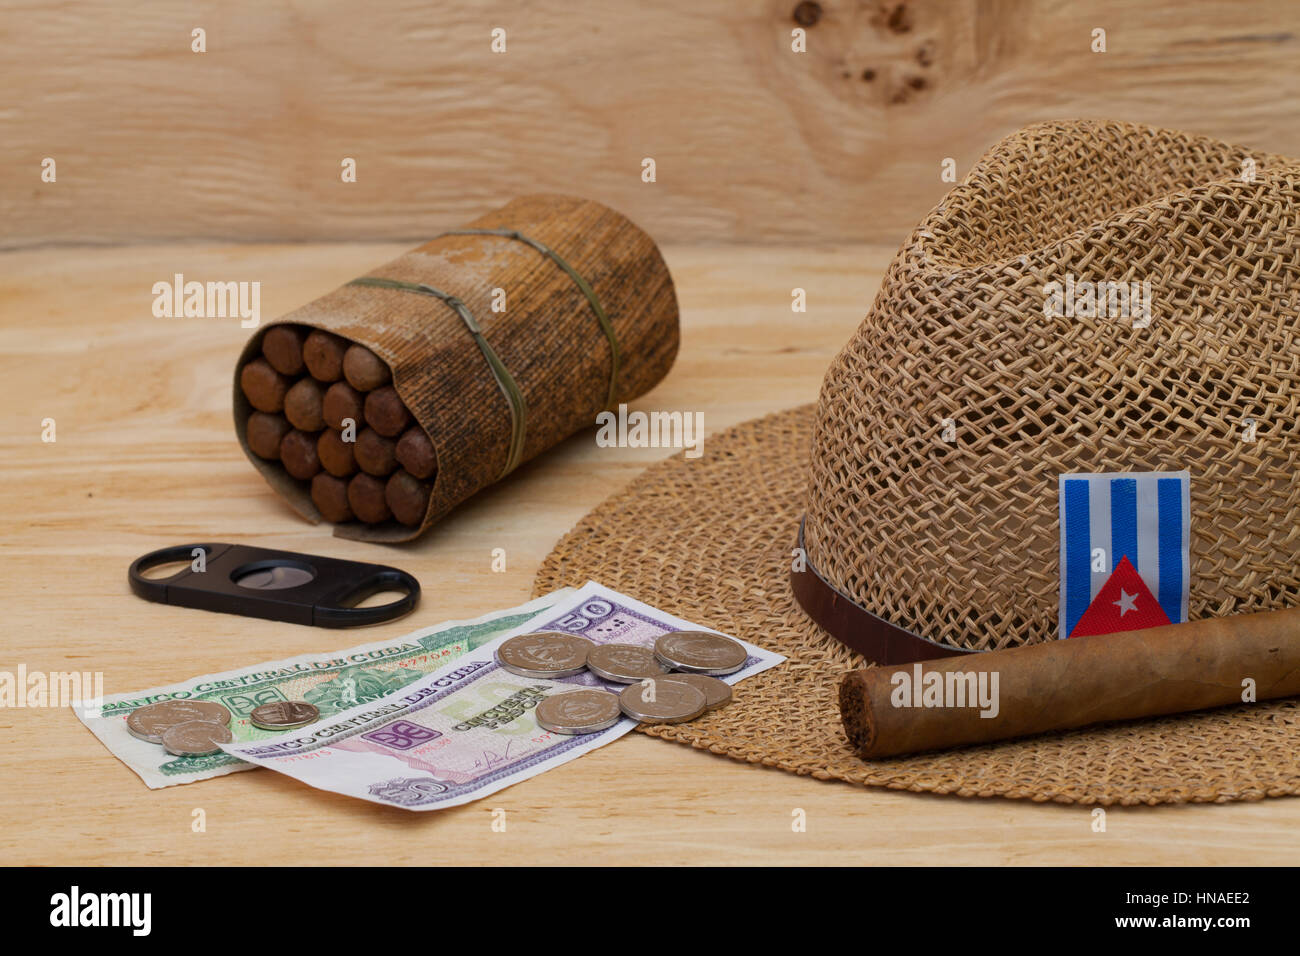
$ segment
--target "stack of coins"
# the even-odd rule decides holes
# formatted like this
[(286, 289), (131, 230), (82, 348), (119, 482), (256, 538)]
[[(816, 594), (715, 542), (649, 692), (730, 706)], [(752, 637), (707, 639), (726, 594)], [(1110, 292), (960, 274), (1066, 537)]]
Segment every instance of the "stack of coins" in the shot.
[(202, 757), (220, 752), (220, 743), (228, 743), (233, 739), (229, 726), (231, 715), (228, 709), (219, 703), (209, 701), (173, 699), (142, 706), (132, 711), (127, 718), (127, 731), (139, 739), (161, 745), (171, 754), (187, 757)]
[(424, 519), (438, 467), (433, 444), (394, 390), (390, 368), (369, 349), (331, 333), (290, 323), (270, 327), (262, 338), (262, 353), (240, 369), (240, 388), (254, 409), (246, 423), (246, 440), (251, 451), (260, 458), (279, 461), (288, 475), (310, 485), (311, 498), (323, 517), (331, 522), (361, 521), (372, 524), (395, 520), (407, 526), (419, 526)]
[(495, 655), (502, 669), (521, 676), (554, 679), (572, 676), (587, 671), (607, 681), (630, 685), (618, 695), (598, 688), (553, 694), (537, 705), (535, 714), (538, 725), (551, 732), (574, 735), (598, 732), (614, 725), (623, 715), (647, 724), (684, 723), (729, 703), (732, 693), (730, 686), (716, 676), (733, 673), (743, 668), (749, 655), (742, 644), (727, 637), (703, 631), (683, 631), (662, 635), (652, 647), (620, 643), (598, 645), (582, 637), (560, 632), (543, 632), (521, 635), (502, 642)]
[[(162, 745), (167, 751), (178, 756), (198, 757), (220, 753), (219, 743), (230, 743), (233, 738), (230, 728), (231, 713), (224, 705), (211, 701), (174, 699), (138, 707), (127, 716), (127, 731), (139, 739)], [(283, 731), (301, 728), (317, 721), (320, 715), (317, 707), (305, 701), (278, 701), (258, 706), (249, 715), (250, 723), (261, 730)]]

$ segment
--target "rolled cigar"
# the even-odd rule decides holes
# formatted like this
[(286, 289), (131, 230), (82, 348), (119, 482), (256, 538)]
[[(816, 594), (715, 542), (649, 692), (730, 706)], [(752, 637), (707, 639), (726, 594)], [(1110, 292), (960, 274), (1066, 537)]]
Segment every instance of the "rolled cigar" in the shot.
[(315, 432), (325, 427), (323, 412), (324, 387), (311, 377), (303, 377), (287, 391), (284, 401), (284, 409), (286, 417), (295, 427), (304, 431)]
[(410, 526), (417, 526), (421, 524), (428, 506), (431, 490), (428, 484), (404, 470), (398, 470), (388, 480), (385, 491), (386, 502), (394, 517), (403, 524)]
[(359, 344), (352, 344), (346, 351), (343, 360), (343, 373), (349, 383), (364, 393), (387, 384), (391, 378), (391, 372), (388, 366), (369, 349)]
[(303, 344), (303, 356), (305, 365), (312, 376), (322, 382), (336, 382), (343, 376), (343, 358), (348, 346), (346, 339), (322, 330), (312, 330)]
[(366, 428), (357, 437), (354, 451), (356, 462), (363, 472), (379, 477), (388, 476), (397, 468), (398, 464), (395, 453), (396, 443), (393, 439), (382, 436), (370, 428)]
[(291, 325), (276, 325), (269, 328), (262, 339), (262, 353), (272, 367), (286, 376), (298, 376), (304, 369), (303, 345), (308, 332), (301, 326)]
[(358, 470), (352, 443), (344, 441), (340, 433), (332, 429), (324, 429), (317, 438), (317, 452), (322, 468), (331, 475), (346, 478)]
[(336, 523), (354, 520), (354, 516), (348, 501), (348, 481), (321, 471), (312, 478), (311, 489), (311, 499), (325, 520)]
[(255, 411), (249, 417), (246, 428), (246, 437), (250, 449), (261, 458), (275, 460), (279, 459), (279, 447), (284, 436), (292, 427), (282, 415)]
[(382, 435), (395, 438), (404, 430), (411, 420), (410, 412), (397, 394), (396, 390), (390, 385), (386, 385), (372, 391), (365, 396), (364, 409), (367, 423)]
[(296, 478), (304, 480), (312, 478), (322, 467), (318, 456), (316, 436), (294, 428), (285, 435), (280, 444), (280, 460), (289, 474)]
[(240, 372), (240, 386), (245, 396), (255, 409), (270, 413), (282, 411), (291, 380), (277, 371), (263, 358), (259, 357), (247, 363)]
[(326, 424), (331, 428), (342, 430), (346, 425), (346, 420), (350, 418), (356, 429), (360, 430), (364, 423), (364, 396), (345, 381), (335, 381), (324, 393), (322, 412)]
[(397, 461), (416, 478), (427, 479), (435, 473), (437, 465), (436, 454), (428, 436), (417, 423), (408, 428), (398, 440), (395, 452)]
[(865, 759), (995, 741), (1119, 720), (1135, 719), (1242, 703), (1246, 678), (1253, 680), (1256, 700), (1300, 695), (1300, 608), (1200, 620), (1120, 633), (1074, 638), (934, 661), (852, 671), (842, 681), (839, 695), (842, 720), (851, 746)]
[(355, 516), (368, 523), (378, 523), (389, 519), (392, 515), (385, 498), (385, 480), (361, 472), (352, 478), (348, 485), (348, 502)]

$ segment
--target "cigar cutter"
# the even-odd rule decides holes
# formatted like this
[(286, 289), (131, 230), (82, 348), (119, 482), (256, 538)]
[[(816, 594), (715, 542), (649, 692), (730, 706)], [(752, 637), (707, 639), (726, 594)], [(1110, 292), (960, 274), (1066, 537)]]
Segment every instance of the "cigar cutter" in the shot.
[[(421, 585), (411, 574), (393, 567), (227, 543), (179, 545), (154, 551), (133, 561), (128, 573), (131, 590), (140, 597), (159, 603), (330, 628), (370, 625), (390, 621), (412, 611), (418, 602)], [(393, 602), (365, 608), (355, 606), (374, 594), (391, 591), (403, 595)], [(185, 562), (185, 566), (170, 576), (147, 578), (144, 573), (163, 564)]]

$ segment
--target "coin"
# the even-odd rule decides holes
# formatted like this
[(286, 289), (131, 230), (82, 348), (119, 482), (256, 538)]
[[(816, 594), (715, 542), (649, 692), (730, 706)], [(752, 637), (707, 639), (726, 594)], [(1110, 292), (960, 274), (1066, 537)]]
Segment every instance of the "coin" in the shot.
[(542, 728), (556, 733), (572, 735), (592, 733), (603, 730), (617, 723), (622, 715), (618, 696), (602, 690), (585, 689), (551, 695), (536, 706), (535, 713), (537, 722)]
[(703, 713), (706, 707), (706, 698), (702, 691), (686, 683), (666, 678), (651, 678), (629, 686), (619, 694), (619, 702), (623, 713), (641, 722), (654, 724), (679, 723), (691, 720)]
[(645, 646), (621, 643), (612, 643), (596, 646), (591, 650), (587, 662), (588, 669), (604, 679), (619, 683), (632, 683), (648, 678), (662, 676), (666, 670), (655, 658), (653, 648)]
[(297, 729), (319, 720), (320, 713), (317, 707), (306, 701), (278, 701), (256, 707), (249, 715), (250, 722), (255, 727), (266, 730), (282, 730)]
[(687, 683), (704, 693), (706, 701), (706, 711), (711, 711), (726, 705), (732, 698), (732, 690), (730, 686), (717, 678), (700, 674), (682, 672), (670, 674), (661, 679)]
[(663, 635), (655, 642), (655, 655), (662, 664), (676, 670), (706, 674), (729, 674), (739, 670), (745, 665), (748, 655), (743, 645), (725, 636), (701, 631), (681, 631)]
[(162, 733), (162, 745), (168, 752), (178, 756), (204, 756), (220, 752), (219, 743), (229, 743), (233, 738), (231, 731), (223, 725), (204, 720), (191, 720), (172, 726)]
[(539, 632), (514, 637), (505, 641), (497, 648), (496, 657), (501, 666), (509, 672), (526, 677), (553, 678), (569, 676), (582, 672), (585, 668), (589, 652), (595, 645), (587, 639), (562, 632)]
[(127, 718), (127, 729), (135, 737), (153, 743), (162, 743), (162, 734), (168, 728), (187, 721), (202, 720), (228, 726), (231, 718), (230, 711), (217, 702), (197, 700), (173, 699), (142, 706), (132, 711)]

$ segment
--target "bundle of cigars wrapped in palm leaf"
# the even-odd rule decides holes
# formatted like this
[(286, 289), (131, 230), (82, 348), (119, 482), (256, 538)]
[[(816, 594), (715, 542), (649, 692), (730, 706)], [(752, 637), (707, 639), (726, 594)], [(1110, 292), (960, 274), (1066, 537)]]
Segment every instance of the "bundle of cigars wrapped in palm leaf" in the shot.
[(596, 202), (560, 196), (522, 197), (464, 227), (452, 230), (267, 325), (253, 335), (238, 360), (233, 411), (240, 444), (268, 481), (305, 518), (335, 522), (338, 536), (391, 543), (415, 538), (467, 498), (577, 431), (594, 425), (598, 414), (646, 393), (668, 373), (677, 352), (679, 338), (677, 298), (666, 265), (651, 238), (619, 213)]

